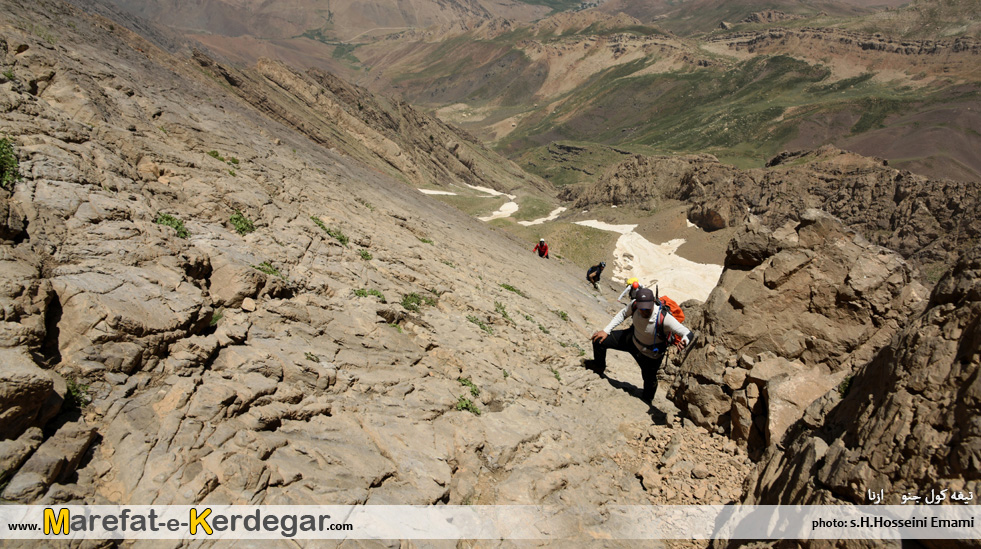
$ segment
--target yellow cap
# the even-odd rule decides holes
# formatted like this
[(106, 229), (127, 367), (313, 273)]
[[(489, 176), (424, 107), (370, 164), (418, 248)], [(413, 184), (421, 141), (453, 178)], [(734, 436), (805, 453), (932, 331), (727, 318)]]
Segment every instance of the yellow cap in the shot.
[(630, 278), (626, 281), (628, 285), (632, 285), (635, 283), (639, 282), (638, 278)]

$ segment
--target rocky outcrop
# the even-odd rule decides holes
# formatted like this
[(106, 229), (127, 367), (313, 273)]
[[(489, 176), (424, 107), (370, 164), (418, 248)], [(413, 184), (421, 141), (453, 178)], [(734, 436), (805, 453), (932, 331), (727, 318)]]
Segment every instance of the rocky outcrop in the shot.
[(965, 61), (971, 56), (981, 54), (981, 42), (975, 39), (963, 37), (946, 40), (908, 40), (891, 38), (880, 34), (869, 34), (838, 29), (804, 27), (800, 29), (770, 29), (766, 31), (730, 34), (714, 39), (715, 42), (726, 42), (730, 48), (752, 52), (768, 51), (772, 48), (784, 48), (790, 43), (798, 44), (804, 42), (822, 44), (817, 48), (824, 49), (828, 45), (851, 46), (860, 49), (908, 56), (923, 55), (929, 56), (956, 53), (966, 53)]
[(764, 10), (766, 11), (755, 12), (740, 21), (743, 23), (756, 23), (760, 24), (765, 23), (772, 23), (805, 18), (804, 16), (786, 13), (778, 10)]
[(915, 272), (897, 254), (871, 244), (827, 214), (816, 210), (807, 210), (798, 224), (790, 224), (774, 232), (758, 224), (751, 224), (731, 242), (721, 280), (706, 302), (702, 319), (692, 324), (703, 332), (703, 343), (688, 355), (672, 388), (674, 401), (695, 423), (728, 435), (747, 447), (756, 457), (768, 446), (780, 443), (788, 428), (795, 423), (809, 406), (871, 359), (904, 325), (907, 318), (922, 309), (927, 292), (915, 279)]
[(869, 504), (869, 492), (885, 495), (885, 504), (899, 505), (904, 494), (926, 496), (944, 491), (947, 498), (958, 492), (981, 494), (981, 434), (978, 424), (981, 383), (981, 250), (975, 248), (941, 279), (932, 292), (926, 310), (917, 316), (853, 376), (846, 391), (832, 392), (810, 405), (801, 421), (792, 427), (781, 448), (771, 447), (748, 482), (747, 502), (758, 504)]
[(573, 208), (587, 208), (593, 205), (607, 204), (616, 206), (633, 205), (652, 209), (664, 197), (672, 198), (677, 196), (685, 176), (696, 166), (700, 166), (706, 163), (719, 164), (716, 158), (710, 155), (662, 156), (651, 157), (636, 155), (609, 168), (595, 183), (584, 188), (574, 188), (564, 189), (561, 198), (574, 201)]
[(502, 159), (466, 133), (449, 127), (438, 119), (420, 112), (403, 101), (386, 99), (344, 82), (324, 70), (312, 69), (305, 74), (283, 64), (261, 58), (253, 69), (238, 70), (221, 64), (200, 51), (194, 51), (194, 58), (198, 64), (231, 86), (233, 91), (261, 112), (298, 130), (316, 142), (343, 152), (394, 177), (402, 178), (413, 185), (461, 186), (466, 184), (508, 191), (518, 186), (549, 190), (549, 184), (524, 172), (514, 164)]
[(826, 147), (813, 151), (784, 154), (773, 159), (767, 169), (742, 172), (729, 167), (707, 166), (687, 177), (681, 196), (693, 204), (690, 215), (695, 223), (718, 218), (733, 226), (753, 215), (770, 227), (781, 226), (807, 208), (820, 208), (832, 214), (876, 244), (895, 250), (924, 267), (929, 276), (936, 276), (981, 234), (981, 222), (972, 213), (981, 203), (981, 192), (974, 183), (945, 180), (934, 180), (890, 168), (879, 162), (830, 147)]
[(781, 154), (770, 161), (766, 169), (743, 170), (723, 164), (708, 156), (668, 157), (636, 157), (610, 168), (600, 181), (585, 189), (566, 191), (566, 198), (576, 198), (575, 208), (598, 204), (621, 204), (648, 205), (662, 197), (673, 197), (689, 203), (688, 219), (708, 231), (739, 226), (754, 217), (771, 229), (799, 219), (800, 213), (810, 208), (819, 208), (831, 214), (875, 244), (893, 249), (919, 266), (932, 281), (981, 235), (981, 221), (972, 213), (981, 206), (981, 191), (975, 183), (947, 180), (934, 180), (890, 168), (883, 161), (859, 156), (829, 146), (816, 150)]
[[(679, 420), (651, 425), (651, 409), (632, 394), (641, 376), (630, 360), (611, 359), (612, 383), (579, 366), (591, 330), (613, 315), (612, 307), (583, 289), (580, 270), (559, 260), (543, 261), (509, 238), (405, 184), (414, 176), (438, 178), (435, 165), (418, 160), (443, 149), (466, 167), (501, 176), (504, 188), (519, 182), (502, 176), (514, 168), (467, 137), (400, 104), (379, 99), (320, 75), (303, 74), (273, 63), (242, 72), (168, 53), (56, 0), (0, 0), (0, 36), (8, 45), (2, 61), (17, 77), (0, 84), (1, 117), (19, 158), (22, 178), (3, 199), (11, 232), (0, 249), (0, 497), (20, 503), (439, 504), (648, 504), (652, 502), (732, 501), (749, 464), (743, 451)], [(60, 30), (58, 44), (23, 30), (41, 19)], [(698, 455), (662, 461), (653, 452), (670, 447)]]

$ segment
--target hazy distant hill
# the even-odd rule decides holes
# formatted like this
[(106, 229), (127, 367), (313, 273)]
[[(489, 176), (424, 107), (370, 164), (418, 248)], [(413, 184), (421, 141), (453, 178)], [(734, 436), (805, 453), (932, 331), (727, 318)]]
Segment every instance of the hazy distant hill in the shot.
[(121, 7), (157, 22), (181, 28), (213, 52), (245, 65), (264, 57), (335, 72), (374, 91), (398, 95), (464, 127), (540, 175), (552, 177), (562, 170), (545, 148), (559, 139), (593, 152), (575, 159), (576, 169), (561, 174), (557, 184), (588, 180), (603, 170), (597, 144), (653, 153), (710, 153), (744, 167), (759, 166), (783, 150), (831, 144), (888, 160), (894, 165), (928, 175), (972, 180), (981, 178), (981, 136), (977, 1), (964, 0), (922, 0), (903, 7), (898, 0), (800, 1), (703, 0), (675, 1), (611, 0), (580, 12), (578, 2), (429, 1), (415, 0), (393, 4), (375, 1), (294, 2), (287, 11), (276, 3), (207, 1), (197, 2), (113, 0)]
[(265, 39), (279, 40), (295, 38), (305, 34), (315, 39), (349, 40), (365, 34), (381, 34), (411, 28), (424, 28), (434, 25), (448, 25), (493, 18), (504, 18), (527, 22), (540, 18), (554, 10), (563, 10), (579, 5), (580, 1), (564, 0), (516, 1), (494, 0), (406, 0), (395, 2), (380, 0), (295, 0), (287, 3), (258, 0), (207, 0), (196, 2), (177, 0), (111, 0), (119, 7), (152, 21), (195, 32), (232, 36), (249, 35)]
[(407, 34), (354, 50), (363, 68), (358, 80), (378, 90), (389, 88), (490, 140), (514, 158), (534, 155), (536, 165), (524, 165), (544, 176), (550, 168), (548, 155), (533, 152), (558, 140), (621, 147), (637, 146), (664, 153), (708, 152), (742, 166), (760, 166), (782, 150), (833, 144), (883, 158), (927, 175), (978, 180), (981, 169), (975, 150), (981, 145), (981, 121), (978, 117), (981, 59), (977, 40), (911, 41), (835, 29), (807, 27), (807, 18), (793, 26), (748, 28), (710, 34), (697, 41), (664, 35), (659, 26), (643, 25), (631, 18), (613, 20), (583, 13), (574, 17), (566, 14), (489, 36), (480, 29), (435, 41)]

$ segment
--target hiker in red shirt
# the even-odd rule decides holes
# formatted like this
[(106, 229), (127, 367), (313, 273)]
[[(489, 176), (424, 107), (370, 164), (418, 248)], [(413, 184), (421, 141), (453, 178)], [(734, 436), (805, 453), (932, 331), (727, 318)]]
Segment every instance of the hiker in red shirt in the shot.
[(544, 258), (549, 259), (549, 255), (548, 246), (545, 242), (543, 238), (542, 238), (533, 250), (533, 251), (537, 252), (539, 256)]

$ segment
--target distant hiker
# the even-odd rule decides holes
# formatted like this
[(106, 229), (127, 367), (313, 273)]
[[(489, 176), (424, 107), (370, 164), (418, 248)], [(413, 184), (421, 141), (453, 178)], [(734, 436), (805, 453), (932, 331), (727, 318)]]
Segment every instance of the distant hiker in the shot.
[[(593, 359), (584, 361), (584, 366), (602, 375), (606, 367), (606, 353), (609, 348), (630, 353), (640, 366), (644, 383), (642, 399), (646, 402), (651, 403), (657, 390), (657, 375), (665, 354), (669, 339), (672, 335), (680, 338), (677, 345), (682, 350), (694, 340), (695, 334), (675, 319), (670, 312), (668, 307), (657, 302), (653, 291), (648, 288), (641, 288), (637, 291), (635, 299), (615, 316), (603, 330), (595, 332), (592, 336)], [(632, 317), (633, 324), (631, 328), (620, 330), (613, 330), (628, 317)]]
[(602, 272), (606, 265), (605, 262), (600, 262), (600, 263), (589, 268), (586, 275), (587, 281), (593, 284), (594, 288), (598, 289), (598, 285)]
[(622, 301), (624, 297), (629, 295), (629, 299), (632, 300), (636, 297), (636, 291), (643, 287), (639, 282), (638, 278), (631, 278), (627, 280), (627, 286), (617, 299), (618, 303)]
[(533, 250), (533, 251), (537, 252), (539, 256), (544, 258), (549, 259), (549, 255), (548, 246), (543, 238), (542, 238)]

